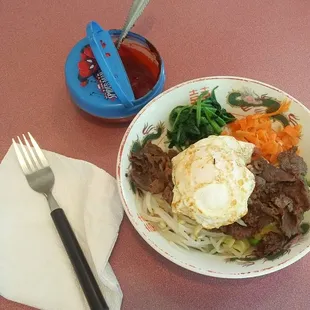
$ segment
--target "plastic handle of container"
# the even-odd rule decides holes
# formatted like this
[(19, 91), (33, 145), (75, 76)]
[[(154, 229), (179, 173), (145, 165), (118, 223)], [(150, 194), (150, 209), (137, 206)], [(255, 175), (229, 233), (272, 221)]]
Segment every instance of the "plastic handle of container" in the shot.
[[(107, 62), (103, 53), (101, 45), (100, 40), (97, 36), (100, 32), (104, 31), (95, 21), (88, 23), (86, 31), (88, 39), (92, 41), (96, 45), (97, 49), (97, 51), (100, 55), (102, 61), (104, 62), (105, 66), (105, 70), (101, 69), (104, 73), (106, 78), (111, 84), (112, 81), (113, 85), (113, 90), (117, 96), (118, 98), (122, 98), (121, 102), (125, 107), (130, 108), (134, 106), (133, 102), (131, 101), (123, 91), (119, 85), (119, 84), (111, 70), (108, 63)], [(116, 52), (117, 52), (116, 46), (115, 48)]]

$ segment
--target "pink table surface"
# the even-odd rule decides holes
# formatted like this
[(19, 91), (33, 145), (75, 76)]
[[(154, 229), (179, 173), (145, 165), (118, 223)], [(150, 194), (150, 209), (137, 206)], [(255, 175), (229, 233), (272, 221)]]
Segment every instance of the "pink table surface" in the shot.
[[(0, 119), (0, 157), (5, 155), (12, 137), (28, 131), (32, 132), (44, 148), (70, 156), (90, 161), (114, 175), (117, 151), (126, 127), (108, 125), (81, 115), (71, 103), (66, 90), (63, 73), (65, 59), (70, 49), (85, 33), (85, 25), (91, 20), (96, 20), (107, 29), (121, 27), (131, 0), (42, 1), (38, 0), (1, 0), (0, 5), (0, 27), (1, 57), (0, 94), (1, 98)], [(310, 65), (310, 1), (204, 0), (157, 0), (151, 1), (144, 14), (136, 24), (135, 31), (149, 38), (159, 49), (165, 61), (168, 87), (196, 77), (218, 75), (232, 75), (249, 77), (267, 82), (285, 90), (310, 107), (309, 75)], [(217, 279), (196, 274), (177, 266), (159, 255), (144, 242), (125, 217), (121, 226), (119, 238), (110, 260), (124, 293), (123, 309), (284, 309), (310, 309), (310, 255), (282, 271), (259, 278), (240, 280)], [(26, 310), (30, 307), (17, 304), (0, 297), (0, 310)]]

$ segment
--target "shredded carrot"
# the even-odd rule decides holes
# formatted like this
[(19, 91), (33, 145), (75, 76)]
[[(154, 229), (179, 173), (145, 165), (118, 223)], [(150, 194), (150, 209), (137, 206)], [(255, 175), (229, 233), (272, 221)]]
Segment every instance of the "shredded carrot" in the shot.
[(277, 111), (265, 114), (256, 114), (247, 116), (244, 118), (237, 120), (230, 124), (222, 134), (223, 135), (229, 135), (234, 136), (237, 140), (249, 142), (253, 143), (260, 151), (263, 157), (273, 164), (277, 162), (278, 155), (283, 151), (285, 151), (298, 144), (301, 134), (301, 125), (294, 125), (296, 126), (289, 125), (283, 128), (276, 130), (272, 128), (272, 121), (270, 117), (287, 112), (290, 106), (290, 101), (284, 100)]

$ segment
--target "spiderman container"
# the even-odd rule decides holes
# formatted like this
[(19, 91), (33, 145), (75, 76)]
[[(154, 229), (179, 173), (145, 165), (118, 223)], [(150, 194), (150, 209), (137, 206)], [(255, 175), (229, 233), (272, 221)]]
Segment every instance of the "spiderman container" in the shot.
[(87, 25), (86, 32), (87, 36), (76, 44), (70, 52), (67, 58), (65, 66), (65, 77), (67, 86), (73, 102), (82, 110), (94, 116), (99, 117), (105, 120), (116, 122), (126, 122), (131, 120), (146, 104), (163, 91), (165, 80), (165, 73), (163, 60), (154, 46), (145, 38), (137, 34), (130, 32), (122, 44), (118, 51), (114, 45), (121, 32), (120, 30), (112, 30), (106, 31), (95, 22), (91, 22)]

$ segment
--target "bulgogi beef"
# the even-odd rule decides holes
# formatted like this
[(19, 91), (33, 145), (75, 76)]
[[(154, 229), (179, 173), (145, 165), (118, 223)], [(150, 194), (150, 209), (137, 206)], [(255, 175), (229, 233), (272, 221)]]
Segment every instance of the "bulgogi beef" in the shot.
[(237, 223), (233, 223), (233, 224), (225, 226), (220, 227), (220, 229), (219, 230), (228, 235), (230, 235), (232, 236), (236, 239), (246, 239), (252, 237), (256, 232), (256, 228), (250, 226), (246, 227), (242, 226)]
[(303, 159), (299, 156), (296, 154), (297, 150), (297, 147), (292, 147), (289, 151), (280, 153), (278, 157), (281, 169), (294, 175), (300, 176), (305, 176), (307, 173), (307, 166)]
[(170, 205), (173, 197), (172, 166), (171, 159), (177, 154), (174, 150), (168, 153), (164, 152), (161, 148), (149, 141), (139, 151), (131, 153), (130, 161), (131, 163), (131, 170), (129, 176), (136, 186), (138, 188), (149, 192), (155, 194), (163, 193), (163, 197)]
[(285, 237), (282, 235), (277, 233), (271, 232), (270, 232), (263, 236), (263, 237), (259, 244), (257, 246), (256, 250), (256, 254), (258, 257), (262, 257), (277, 253), (278, 251), (284, 247), (285, 243)]
[(280, 153), (278, 158), (279, 164), (279, 168), (272, 165), (262, 158), (254, 160), (248, 168), (255, 174), (256, 184), (255, 188), (248, 202), (248, 213), (242, 219), (247, 226), (245, 227), (235, 223), (219, 229), (225, 233), (228, 233), (237, 239), (243, 239), (252, 231), (252, 236), (260, 232), (264, 226), (274, 223), (278, 232), (269, 232), (263, 236), (256, 248), (256, 255), (259, 257), (274, 254), (283, 249), (284, 244), (288, 242), (293, 238), (300, 234), (300, 227), (303, 217), (303, 213), (310, 209), (310, 198), (309, 189), (304, 180), (304, 177), (307, 172), (307, 168), (306, 164), (302, 158), (296, 154), (297, 148), (293, 148), (288, 151)]

